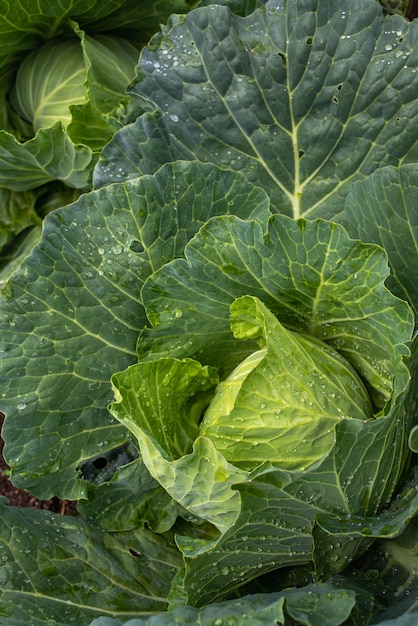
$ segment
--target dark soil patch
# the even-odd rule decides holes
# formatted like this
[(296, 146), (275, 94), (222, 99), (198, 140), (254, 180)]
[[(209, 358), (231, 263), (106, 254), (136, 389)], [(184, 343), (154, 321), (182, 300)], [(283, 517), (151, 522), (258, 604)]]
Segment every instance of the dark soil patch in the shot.
[[(7, 474), (9, 468), (4, 459), (3, 454), (3, 440), (0, 435), (0, 495), (7, 498), (8, 505), (20, 507), (28, 507), (47, 510), (64, 515), (64, 514), (73, 515), (77, 514), (76, 501), (61, 500), (55, 497), (48, 500), (39, 500), (25, 490), (16, 488), (10, 481)], [(0, 430), (5, 418), (0, 414)]]

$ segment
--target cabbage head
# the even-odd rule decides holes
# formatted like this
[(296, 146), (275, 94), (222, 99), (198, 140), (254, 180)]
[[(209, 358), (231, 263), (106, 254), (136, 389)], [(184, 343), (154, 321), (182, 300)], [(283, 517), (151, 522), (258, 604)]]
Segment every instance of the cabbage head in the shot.
[[(133, 77), (138, 51), (129, 41), (117, 36), (98, 35), (93, 38), (78, 31), (81, 38), (57, 39), (50, 40), (26, 56), (17, 70), (16, 78), (9, 97), (13, 109), (24, 122), (30, 124), (34, 132), (42, 128), (49, 128), (59, 121), (66, 128), (73, 120), (73, 115), (78, 119), (82, 112), (92, 118), (111, 113), (118, 106), (125, 95), (128, 84)], [(87, 132), (85, 137), (78, 136), (74, 138), (83, 143), (92, 143)], [(102, 117), (102, 127), (106, 123)]]
[(335, 425), (342, 419), (349, 418), (364, 420), (373, 418), (373, 405), (364, 384), (354, 369), (346, 360), (324, 343), (314, 338), (287, 330), (261, 303), (245, 297), (233, 303), (231, 315), (236, 315), (237, 310), (244, 307), (249, 313), (252, 309), (264, 317), (268, 330), (266, 337), (267, 346), (246, 357), (225, 380), (219, 383), (201, 423), (201, 435), (209, 438), (228, 461), (239, 467), (250, 470), (268, 461), (286, 469), (304, 469), (320, 459), (333, 446)]
[(338, 573), (368, 546), (375, 518), (391, 498), (409, 462), (408, 440), (413, 416), (404, 405), (410, 378), (407, 364), (414, 317), (407, 303), (396, 297), (386, 287), (387, 259), (381, 247), (350, 239), (343, 226), (321, 220), (294, 220), (283, 215), (271, 215), (267, 225), (233, 216), (213, 217), (186, 245), (185, 258), (172, 260), (148, 277), (141, 290), (151, 328), (143, 328), (137, 346), (139, 362), (112, 376), (115, 399), (109, 410), (136, 438), (141, 458), (151, 475), (180, 508), (183, 517), (198, 526), (184, 530), (176, 541), (184, 556), (185, 568), (179, 583), (179, 597), (186, 587), (189, 602), (210, 602), (221, 587), (226, 593), (273, 569), (316, 567), (314, 578)]

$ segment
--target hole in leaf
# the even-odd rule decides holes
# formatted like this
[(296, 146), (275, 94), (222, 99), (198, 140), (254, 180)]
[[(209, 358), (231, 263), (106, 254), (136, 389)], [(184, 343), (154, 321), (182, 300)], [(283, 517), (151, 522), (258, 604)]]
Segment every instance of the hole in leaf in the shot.
[(306, 45), (308, 46), (312, 46), (313, 44), (313, 37), (307, 37), (305, 41)]
[(131, 548), (129, 548), (129, 551), (131, 555), (137, 558), (142, 556), (141, 553), (140, 553), (135, 550)]
[(96, 458), (92, 463), (96, 469), (102, 469), (107, 466), (108, 462), (108, 460), (104, 457), (98, 457), (100, 458)]
[(278, 55), (281, 60), (284, 67), (286, 67), (287, 63), (285, 54), (281, 52), (279, 52)]
[(343, 87), (343, 84), (341, 83), (337, 85), (337, 89), (338, 91), (342, 91)]
[(302, 158), (304, 156), (305, 152), (301, 150), (300, 150), (298, 154), (299, 158)]
[(141, 243), (141, 242), (137, 240), (133, 240), (130, 244), (129, 249), (133, 252), (137, 254), (144, 252), (144, 247)]

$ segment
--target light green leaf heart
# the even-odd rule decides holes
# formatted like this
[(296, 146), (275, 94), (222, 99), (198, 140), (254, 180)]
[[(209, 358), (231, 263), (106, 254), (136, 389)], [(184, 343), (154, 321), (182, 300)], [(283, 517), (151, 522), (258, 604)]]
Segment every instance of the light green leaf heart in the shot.
[(191, 359), (181, 361), (167, 357), (151, 363), (140, 363), (114, 375), (112, 381), (116, 402), (111, 404), (110, 411), (140, 439), (142, 435), (142, 430), (146, 430), (153, 437), (172, 460), (180, 457), (191, 451), (191, 447), (199, 432), (199, 425), (202, 409), (206, 406), (208, 391), (212, 390), (219, 380), (215, 370), (202, 365), (198, 362)]
[(83, 48), (87, 70), (87, 91), (89, 100), (94, 108), (103, 113), (110, 113), (120, 104), (121, 100), (126, 94), (128, 86), (133, 78), (135, 66), (138, 60), (139, 53), (138, 48), (122, 37), (103, 35), (89, 36), (80, 31), (79, 34)]
[(245, 218), (257, 216), (264, 221), (270, 213), (268, 199), (263, 191), (252, 186), (240, 175), (196, 162), (169, 164), (155, 174), (81, 196), (77, 202), (52, 213), (45, 219), (42, 239), (16, 271), (1, 296), (0, 309), (1, 339), (1, 409), (7, 416), (4, 432), (6, 457), (12, 469), (14, 482), (42, 498), (58, 495), (68, 499), (78, 499), (86, 489), (77, 471), (83, 461), (118, 446), (126, 440), (127, 430), (112, 419), (106, 408), (111, 399), (110, 376), (136, 361), (135, 345), (139, 331), (147, 323), (140, 290), (146, 277), (163, 264), (182, 254), (186, 243), (211, 216), (236, 211)]
[(377, 406), (381, 406), (392, 394), (394, 373), (407, 350), (404, 343), (410, 339), (413, 331), (412, 313), (407, 304), (393, 296), (383, 284), (389, 270), (384, 252), (380, 247), (352, 240), (342, 226), (320, 220), (313, 221), (293, 220), (285, 216), (274, 215), (263, 230), (260, 224), (230, 216), (211, 219), (186, 246), (185, 257), (167, 264), (148, 278), (142, 291), (149, 319), (155, 328), (142, 330), (138, 343), (139, 358), (156, 358), (167, 354), (181, 358), (193, 356), (203, 363), (215, 365), (228, 374), (242, 359), (258, 347), (255, 341), (241, 342), (234, 338), (229, 323), (230, 304), (239, 296), (250, 295), (258, 297), (286, 328), (318, 338), (339, 352), (368, 383)]
[[(236, 16), (227, 6), (210, 5), (193, 10), (183, 19), (173, 18), (142, 52), (134, 92), (158, 108), (158, 114), (148, 115), (147, 128), (141, 118), (121, 130), (104, 150), (94, 173), (95, 186), (108, 183), (106, 168), (121, 168), (131, 177), (140, 171), (150, 172), (156, 165), (174, 158), (194, 158), (243, 172), (249, 180), (262, 186), (271, 197), (273, 210), (292, 216), (337, 218), (344, 209), (344, 199), (355, 180), (360, 180), (382, 166), (416, 162), (418, 154), (418, 130), (413, 118), (417, 95), (417, 22), (408, 23), (401, 15), (383, 19), (382, 10), (376, 0), (354, 0), (344, 5), (324, 0), (300, 0), (296, 3), (271, 0), (245, 17)], [(153, 134), (147, 133), (151, 124), (155, 127)]]
[(356, 183), (348, 195), (345, 204), (345, 220), (352, 236), (381, 245), (387, 253), (391, 270), (387, 283), (393, 292), (408, 301), (416, 313), (418, 313), (418, 223), (417, 219), (418, 181), (416, 165), (404, 165), (400, 167), (386, 167), (378, 170), (364, 180)]
[(48, 42), (28, 55), (20, 65), (17, 74), (14, 84), (9, 96), (12, 106), (26, 121), (31, 123), (35, 131), (53, 126), (57, 121), (61, 121), (65, 128), (71, 119), (69, 104), (84, 104), (87, 100), (86, 86), (85, 84), (87, 75), (82, 48), (78, 39), (74, 38), (67, 41), (58, 39)]
[[(255, 363), (245, 359), (217, 388), (216, 393), (204, 415), (200, 428), (201, 435), (208, 437), (229, 462), (244, 469), (253, 469), (267, 460), (284, 469), (304, 469), (317, 462), (331, 450), (335, 440), (334, 426), (344, 418), (365, 420), (373, 417), (373, 409), (365, 387), (351, 366), (325, 344), (307, 336), (288, 331), (266, 307), (256, 298), (245, 296), (234, 301), (231, 306), (231, 326), (235, 336), (240, 339), (256, 335), (264, 348), (254, 354), (259, 355)], [(224, 405), (230, 397), (232, 406)], [(244, 367), (244, 378), (239, 374)]]

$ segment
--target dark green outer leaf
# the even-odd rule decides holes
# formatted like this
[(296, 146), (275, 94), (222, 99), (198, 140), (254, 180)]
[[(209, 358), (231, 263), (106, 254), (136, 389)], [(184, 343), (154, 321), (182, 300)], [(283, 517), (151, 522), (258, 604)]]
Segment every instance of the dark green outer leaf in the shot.
[[(143, 120), (121, 130), (106, 148), (95, 171), (95, 186), (108, 183), (105, 167), (122, 167), (130, 177), (172, 158), (197, 158), (244, 172), (249, 180), (261, 185), (270, 194), (274, 211), (294, 216), (336, 218), (343, 209), (343, 201), (354, 180), (361, 179), (383, 165), (416, 162), (418, 154), (418, 131), (414, 121), (418, 91), (416, 79), (418, 25), (395, 15), (383, 21), (381, 8), (375, 0), (355, 0), (343, 6), (338, 0), (299, 0), (272, 0), (245, 18), (235, 15), (224, 6), (208, 6), (191, 11), (185, 18), (175, 19), (143, 50), (138, 68), (138, 81), (133, 91), (158, 107), (161, 117), (154, 117), (154, 136), (145, 133)], [(158, 135), (169, 135), (169, 143), (165, 148)]]
[(345, 207), (345, 219), (352, 236), (381, 245), (386, 250), (392, 271), (387, 283), (391, 290), (399, 296), (409, 301), (416, 314), (418, 314), (418, 214), (417, 210), (418, 198), (418, 170), (416, 165), (405, 165), (401, 167), (386, 167), (378, 170), (366, 179), (355, 184), (347, 197)]
[(416, 626), (417, 616), (416, 614), (407, 614), (397, 618), (376, 622), (375, 621), (376, 626)]
[[(196, 4), (196, 0), (145, 0), (119, 0), (119, 6), (113, 13), (99, 19), (92, 16), (88, 26), (88, 31), (94, 33), (114, 31), (121, 33), (129, 38), (137, 44), (145, 44), (159, 29), (162, 23), (165, 23), (170, 15), (174, 13), (186, 13)], [(83, 21), (87, 19), (84, 16)]]
[(393, 404), (391, 415), (367, 422), (360, 422), (356, 420), (345, 420), (337, 426), (336, 443), (331, 455), (316, 469), (292, 482), (288, 490), (292, 494), (298, 493), (301, 498), (314, 503), (325, 511), (338, 516), (350, 515), (369, 516), (376, 515), (381, 507), (390, 500), (397, 484), (403, 475), (408, 457), (406, 433), (410, 416), (403, 416), (403, 397)]
[[(349, 562), (353, 553), (353, 543), (360, 540), (360, 545), (364, 544), (365, 548), (374, 538), (382, 538), (388, 549), (393, 545), (393, 550), (396, 555), (398, 539), (393, 541), (400, 536), (400, 546), (404, 536), (413, 537), (413, 522), (406, 535), (403, 534), (408, 525), (418, 515), (418, 494), (416, 488), (416, 480), (413, 485), (408, 489), (404, 488), (400, 494), (393, 498), (388, 507), (384, 509), (376, 517), (359, 516), (353, 515), (342, 517), (320, 514), (316, 519), (316, 524), (313, 534), (315, 541), (314, 559), (317, 573), (321, 579), (327, 579), (335, 573), (341, 571), (341, 561)], [(411, 553), (407, 562), (404, 567), (411, 568), (410, 576), (414, 577), (414, 562), (417, 558)], [(412, 547), (416, 550), (416, 540)], [(399, 554), (402, 558), (402, 549)]]
[(1, 218), (0, 219), (0, 248), (3, 258), (0, 262), (1, 270), (7, 261), (3, 260), (8, 254), (6, 247), (9, 242), (16, 236), (27, 228), (34, 226), (39, 226), (41, 221), (35, 210), (35, 198), (34, 194), (30, 192), (20, 194), (0, 187)]
[(415, 518), (403, 534), (397, 539), (391, 541), (387, 540), (380, 542), (379, 546), (384, 557), (384, 581), (394, 592), (395, 597), (393, 604), (384, 611), (380, 619), (385, 620), (381, 626), (415, 626), (418, 616), (418, 578), (417, 574), (418, 568), (417, 518)]
[(218, 0), (215, 2), (212, 0), (201, 0), (198, 4), (199, 7), (209, 6), (215, 4), (226, 6), (233, 12), (239, 15), (244, 16), (248, 15), (254, 11), (255, 9), (265, 5), (267, 2), (267, 0)]
[(76, 620), (80, 626), (88, 625), (95, 616), (107, 615), (124, 619), (166, 610), (167, 604), (166, 598), (173, 577), (179, 566), (179, 555), (170, 540), (147, 531), (139, 531), (123, 534), (107, 534), (79, 519), (31, 509), (21, 509), (6, 506), (1, 502), (0, 558), (0, 625), (5, 626), (19, 626), (27, 623), (33, 626), (57, 626), (71, 624)]
[(76, 472), (82, 461), (121, 444), (127, 438), (127, 431), (112, 420), (105, 408), (111, 399), (110, 375), (136, 361), (135, 344), (139, 330), (147, 323), (139, 292), (146, 277), (164, 263), (182, 254), (186, 242), (212, 215), (235, 211), (247, 218), (257, 214), (264, 221), (268, 214), (268, 199), (262, 190), (253, 187), (240, 175), (197, 163), (178, 163), (164, 167), (157, 174), (121, 185), (115, 185), (81, 197), (76, 203), (50, 214), (45, 220), (42, 240), (13, 276), (1, 299), (1, 408), (7, 415), (5, 430), (6, 455), (13, 472), (13, 481), (42, 498), (48, 498), (54, 494), (69, 499), (78, 499), (86, 489)]
[[(88, 498), (79, 502), (78, 509), (87, 521), (109, 532), (122, 531), (147, 527), (158, 533), (165, 532), (171, 528), (177, 516), (178, 510), (170, 497), (150, 475), (140, 459), (137, 460), (117, 470), (111, 479), (99, 485), (88, 483), (87, 488)], [(106, 467), (111, 470), (116, 468), (109, 467), (109, 462)], [(120, 466), (124, 462), (118, 459)]]
[(312, 558), (312, 536), (313, 518), (320, 511), (297, 497), (287, 494), (281, 483), (283, 479), (280, 471), (272, 472), (257, 479), (251, 477), (237, 486), (241, 496), (241, 509), (234, 524), (217, 540), (203, 548), (186, 537), (178, 537), (177, 542), (185, 557), (185, 571), (179, 573), (170, 596), (171, 601), (174, 606), (181, 601), (194, 606), (205, 606), (266, 572), (286, 566), (295, 566), (309, 563)]

